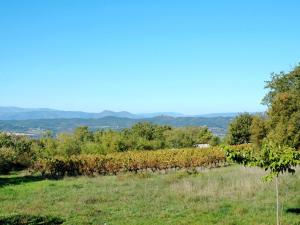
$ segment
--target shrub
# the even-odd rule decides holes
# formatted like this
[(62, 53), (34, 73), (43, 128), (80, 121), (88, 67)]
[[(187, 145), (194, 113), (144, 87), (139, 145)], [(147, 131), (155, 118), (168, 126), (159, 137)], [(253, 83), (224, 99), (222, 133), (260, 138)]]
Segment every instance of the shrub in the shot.
[(0, 133), (0, 173), (7, 173), (12, 170), (21, 169), (23, 169), (32, 165), (32, 162), (34, 158), (34, 153), (31, 148), (32, 144), (33, 141), (26, 137), (10, 135), (4, 133)]
[(116, 153), (105, 155), (78, 155), (67, 158), (61, 157), (55, 157), (52, 159), (45, 159), (37, 161), (34, 167), (35, 170), (40, 172), (44, 175), (55, 177), (61, 177), (67, 175), (71, 176), (82, 175), (88, 175), (101, 174), (99, 175), (116, 174), (122, 172), (137, 172), (141, 170), (147, 170), (149, 169), (153, 171), (175, 168), (185, 168), (208, 167), (214, 167), (222, 165), (225, 161), (225, 154), (220, 148), (211, 148), (209, 149), (191, 149), (169, 150), (145, 151), (132, 151), (120, 153)]
[(16, 165), (15, 160), (16, 162), (17, 155), (15, 151), (11, 148), (2, 147), (1, 149), (0, 147), (0, 174), (6, 174), (10, 171), (14, 169)]

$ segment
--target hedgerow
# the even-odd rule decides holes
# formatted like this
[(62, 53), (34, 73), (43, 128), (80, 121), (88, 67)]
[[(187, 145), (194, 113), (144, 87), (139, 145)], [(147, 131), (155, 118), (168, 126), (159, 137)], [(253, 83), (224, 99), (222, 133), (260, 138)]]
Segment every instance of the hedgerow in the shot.
[(220, 148), (210, 148), (208, 149), (191, 149), (169, 150), (145, 151), (132, 151), (121, 153), (116, 153), (105, 155), (80, 155), (68, 157), (56, 157), (49, 159), (42, 159), (37, 161), (34, 166), (34, 170), (39, 172), (45, 176), (57, 177), (83, 175), (93, 175), (98, 174), (102, 175), (115, 174), (122, 172), (137, 172), (145, 170), (150, 170), (154, 171), (172, 169), (195, 168), (199, 167), (208, 168), (222, 166), (226, 161), (225, 153)]

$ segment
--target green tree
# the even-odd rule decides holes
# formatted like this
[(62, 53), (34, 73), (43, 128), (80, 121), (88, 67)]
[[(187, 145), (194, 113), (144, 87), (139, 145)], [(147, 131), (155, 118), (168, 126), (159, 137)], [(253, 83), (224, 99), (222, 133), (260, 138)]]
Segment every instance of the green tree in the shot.
[(253, 116), (248, 113), (244, 113), (239, 115), (230, 123), (228, 131), (226, 138), (227, 143), (231, 145), (236, 145), (250, 143), (251, 133), (251, 127), (253, 119)]
[(67, 156), (77, 155), (81, 153), (80, 143), (75, 139), (73, 135), (67, 134), (60, 134), (58, 137), (58, 147), (57, 147), (60, 154)]
[(287, 145), (296, 149), (300, 149), (300, 65), (297, 65), (291, 72), (287, 73), (282, 72), (278, 74), (272, 74), (271, 80), (266, 83), (266, 87), (269, 91), (262, 102), (269, 107), (268, 112), (268, 123), (270, 132), (268, 134), (268, 139), (275, 143)]
[(171, 127), (167, 126), (162, 126), (147, 122), (142, 122), (135, 124), (131, 129), (127, 130), (127, 132), (131, 132), (135, 135), (139, 137), (145, 138), (145, 139), (150, 141), (153, 140), (158, 139), (162, 139), (163, 137), (163, 133), (166, 131), (171, 129)]
[[(170, 148), (178, 148), (191, 147), (195, 145), (196, 144), (206, 144), (211, 142), (214, 137), (214, 136), (210, 130), (206, 127), (184, 127), (180, 128), (174, 128), (166, 132), (165, 131), (166, 145)], [(217, 141), (216, 139), (213, 141)]]
[(106, 154), (118, 151), (120, 151), (118, 148), (118, 144), (121, 138), (121, 132), (117, 131), (109, 130), (99, 130), (101, 131), (96, 131), (93, 136), (94, 142), (95, 143), (98, 145), (99, 152), (98, 153), (102, 154)]
[(82, 142), (92, 141), (93, 139), (93, 133), (90, 131), (89, 130), (87, 126), (83, 126), (76, 128), (74, 131), (74, 137), (77, 141)]
[(267, 134), (267, 126), (265, 117), (259, 116), (258, 115), (253, 117), (252, 123), (250, 128), (251, 136), (250, 140), (255, 146), (256, 147), (260, 148), (264, 139), (266, 138)]

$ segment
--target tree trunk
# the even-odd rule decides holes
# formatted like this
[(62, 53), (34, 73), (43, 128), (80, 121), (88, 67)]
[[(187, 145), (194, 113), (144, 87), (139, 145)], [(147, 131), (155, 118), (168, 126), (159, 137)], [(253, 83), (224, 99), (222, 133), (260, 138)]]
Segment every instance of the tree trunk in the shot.
[(277, 206), (277, 210), (276, 208), (277, 212), (276, 215), (277, 221), (277, 225), (280, 225), (279, 216), (279, 195), (278, 180), (278, 174), (276, 177), (275, 183), (276, 181), (276, 198), (277, 204), (276, 202)]

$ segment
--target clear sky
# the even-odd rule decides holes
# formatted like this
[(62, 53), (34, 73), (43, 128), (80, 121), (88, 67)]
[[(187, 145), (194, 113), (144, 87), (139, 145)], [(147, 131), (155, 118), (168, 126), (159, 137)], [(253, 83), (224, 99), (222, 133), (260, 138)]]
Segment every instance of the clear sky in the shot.
[(34, 0), (0, 0), (0, 106), (45, 107), (67, 110), (78, 110), (97, 112), (105, 109), (114, 110), (125, 110), (136, 113), (162, 111), (174, 111), (189, 114), (197, 114), (217, 112), (258, 111), (264, 110), (260, 103), (265, 92), (264, 81), (269, 79), (271, 72), (289, 71), (300, 61), (300, 0), (250, 0), (246, 1), (218, 0), (207, 1), (193, 0), (135, 0)]

